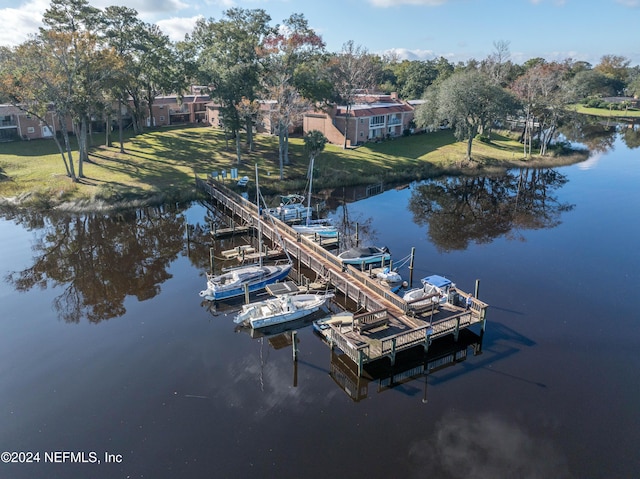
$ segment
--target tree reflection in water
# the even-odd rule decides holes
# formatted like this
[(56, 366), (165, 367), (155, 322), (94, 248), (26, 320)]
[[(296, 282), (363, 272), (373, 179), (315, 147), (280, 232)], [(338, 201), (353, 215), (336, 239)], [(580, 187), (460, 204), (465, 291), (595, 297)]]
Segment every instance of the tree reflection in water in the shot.
[(417, 225), (429, 226), (429, 237), (439, 251), (465, 250), (471, 241), (479, 244), (488, 243), (501, 236), (521, 238), (516, 232), (522, 229), (532, 229), (549, 228), (559, 225), (561, 213), (572, 210), (574, 205), (559, 202), (553, 192), (567, 183), (567, 178), (553, 169), (523, 169), (511, 171), (501, 177), (448, 177), (429, 181), (415, 188), (410, 199), (409, 208)]
[(54, 309), (63, 321), (78, 323), (84, 316), (92, 324), (125, 314), (124, 300), (128, 296), (135, 296), (140, 302), (152, 298), (160, 292), (160, 285), (172, 276), (167, 271), (170, 264), (184, 248), (184, 218), (174, 206), (163, 206), (107, 215), (98, 213), (75, 216), (21, 212), (5, 212), (4, 216), (34, 231), (37, 235), (32, 248), (35, 254), (33, 265), (25, 270), (8, 274), (6, 278), (19, 291), (27, 291), (35, 287), (44, 289), (49, 286), (62, 288), (62, 292), (53, 302)]

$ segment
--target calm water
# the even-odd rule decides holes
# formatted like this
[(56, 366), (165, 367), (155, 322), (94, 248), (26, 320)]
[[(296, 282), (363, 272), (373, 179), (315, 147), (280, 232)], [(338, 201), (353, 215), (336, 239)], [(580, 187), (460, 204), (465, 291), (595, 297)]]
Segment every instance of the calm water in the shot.
[[(217, 216), (202, 206), (141, 211), (124, 216), (34, 217), (6, 214), (0, 225), (0, 450), (40, 452), (40, 463), (0, 465), (1, 478), (224, 478), (264, 477), (605, 478), (634, 478), (640, 469), (640, 317), (636, 293), (640, 288), (640, 156), (618, 137), (583, 164), (553, 170), (514, 172), (503, 178), (445, 179), (391, 191), (347, 205), (347, 213), (370, 242), (388, 246), (398, 260), (416, 247), (416, 278), (435, 273), (448, 277), (469, 292), (480, 278), (480, 297), (491, 305), (481, 355), (468, 348), (466, 360), (426, 375), (416, 373), (390, 389), (383, 374), (357, 383), (308, 326), (298, 331), (299, 361), (294, 365), (290, 346), (281, 347), (284, 336), (259, 339), (235, 330), (231, 319), (238, 302), (212, 310), (198, 297), (209, 262), (208, 224)], [(84, 452), (85, 464), (72, 463), (58, 451)], [(227, 240), (216, 245), (216, 255), (234, 244)], [(337, 219), (345, 216), (342, 205), (332, 213)], [(104, 464), (106, 452), (117, 462)], [(186, 244), (185, 223), (192, 241)]]

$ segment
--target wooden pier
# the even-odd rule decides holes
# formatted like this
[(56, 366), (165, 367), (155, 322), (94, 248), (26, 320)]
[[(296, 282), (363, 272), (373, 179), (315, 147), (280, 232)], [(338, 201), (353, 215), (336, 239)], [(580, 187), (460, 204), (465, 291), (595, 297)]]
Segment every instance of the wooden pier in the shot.
[[(486, 325), (486, 312), (488, 305), (469, 294), (459, 290), (448, 298), (446, 303), (431, 307), (426, 311), (416, 310), (406, 301), (390, 291), (369, 275), (349, 265), (344, 265), (336, 256), (307, 237), (298, 233), (285, 223), (271, 216), (268, 221), (263, 219), (261, 223), (262, 235), (273, 244), (280, 244), (297, 263), (297, 270), (304, 266), (310, 269), (354, 303), (357, 311), (365, 311), (364, 315), (356, 315), (350, 324), (331, 325), (322, 333), (332, 350), (337, 347), (357, 365), (358, 374), (362, 374), (365, 364), (387, 357), (393, 366), (398, 352), (421, 345), (426, 353), (433, 340), (452, 334), (456, 341), (461, 330), (479, 324), (483, 333)], [(250, 228), (257, 227), (259, 219), (257, 206), (211, 178), (206, 181), (196, 177), (196, 186), (207, 194), (220, 207), (225, 208), (231, 217)], [(471, 298), (470, 308), (466, 308), (466, 298)], [(376, 327), (369, 327), (373, 322)]]

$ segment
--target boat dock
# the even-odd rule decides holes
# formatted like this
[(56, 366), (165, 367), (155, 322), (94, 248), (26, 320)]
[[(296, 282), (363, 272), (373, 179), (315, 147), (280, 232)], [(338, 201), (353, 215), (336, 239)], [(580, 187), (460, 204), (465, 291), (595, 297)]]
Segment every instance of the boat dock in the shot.
[[(348, 300), (352, 301), (356, 311), (364, 313), (355, 315), (348, 321), (330, 325), (321, 332), (331, 349), (338, 348), (356, 364), (358, 374), (362, 374), (365, 364), (387, 357), (393, 366), (398, 352), (422, 345), (426, 353), (433, 340), (452, 334), (456, 341), (461, 331), (478, 323), (483, 334), (485, 329), (487, 304), (468, 293), (458, 290), (447, 298), (446, 302), (420, 310), (383, 286), (367, 272), (363, 272), (350, 265), (344, 265), (334, 254), (317, 244), (312, 239), (298, 233), (285, 223), (273, 217), (261, 221), (262, 235), (273, 244), (281, 244), (297, 264), (298, 271), (304, 266), (315, 272)], [(213, 200), (219, 208), (224, 208), (235, 221), (250, 228), (256, 228), (259, 222), (259, 212), (257, 206), (210, 177), (206, 180), (196, 177), (196, 186)], [(467, 298), (471, 299), (470, 307), (466, 307)]]

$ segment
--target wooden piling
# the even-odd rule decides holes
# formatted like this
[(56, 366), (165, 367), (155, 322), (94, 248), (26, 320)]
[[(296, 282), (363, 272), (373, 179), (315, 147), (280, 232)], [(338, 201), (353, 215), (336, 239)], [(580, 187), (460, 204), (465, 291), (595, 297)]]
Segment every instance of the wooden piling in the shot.
[(297, 361), (298, 352), (296, 336), (296, 331), (292, 331), (292, 350), (293, 358), (294, 362)]
[(415, 253), (415, 247), (412, 247), (411, 252), (410, 261), (409, 272), (410, 270), (409, 286), (411, 289), (413, 282), (414, 265)]
[(249, 304), (249, 285), (248, 283), (244, 283), (243, 288), (244, 288), (245, 304)]

